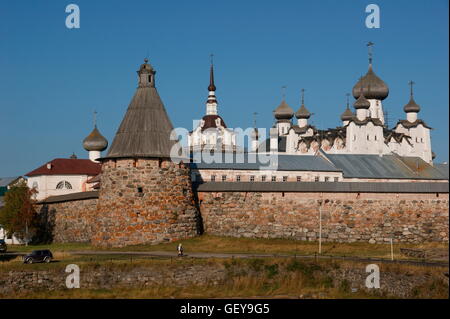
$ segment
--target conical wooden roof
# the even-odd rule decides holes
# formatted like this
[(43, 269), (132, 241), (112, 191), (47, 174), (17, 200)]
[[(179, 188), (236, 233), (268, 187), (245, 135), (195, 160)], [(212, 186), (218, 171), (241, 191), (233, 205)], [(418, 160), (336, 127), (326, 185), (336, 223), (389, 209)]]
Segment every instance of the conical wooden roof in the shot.
[(170, 158), (171, 147), (177, 142), (169, 139), (173, 127), (162, 101), (154, 85), (154, 80), (147, 83), (142, 82), (148, 77), (141, 77), (140, 71), (138, 71), (140, 78), (139, 86), (135, 94), (130, 103), (126, 113), (112, 143), (106, 158), (126, 158), (149, 157)]

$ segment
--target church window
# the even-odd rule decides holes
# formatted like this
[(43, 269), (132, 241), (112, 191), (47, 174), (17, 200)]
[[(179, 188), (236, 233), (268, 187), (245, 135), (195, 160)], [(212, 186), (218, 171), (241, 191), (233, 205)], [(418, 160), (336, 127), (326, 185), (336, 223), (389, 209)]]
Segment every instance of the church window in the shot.
[(226, 181), (227, 177), (227, 175), (222, 175), (222, 180), (223, 182)]
[(421, 143), (423, 143), (423, 138), (421, 138)]
[(151, 75), (148, 76), (148, 81), (151, 83), (152, 82)]
[(288, 176), (283, 176), (283, 182), (287, 182), (288, 178)]
[(319, 182), (319, 176), (316, 176), (315, 178), (315, 182)]
[(334, 182), (338, 182), (339, 181), (339, 177), (334, 177)]
[(255, 176), (253, 175), (250, 176), (250, 181), (253, 182), (255, 181)]
[(32, 188), (37, 189), (38, 189), (38, 182), (36, 181), (35, 180), (32, 184)]
[(325, 182), (329, 182), (329, 177), (325, 177), (324, 180)]
[(216, 176), (215, 175), (211, 175), (211, 180), (213, 183), (216, 179)]
[(236, 181), (239, 182), (241, 181), (241, 176), (239, 175), (236, 176)]
[(301, 176), (297, 176), (297, 182), (301, 182)]
[(374, 139), (376, 142), (377, 140), (377, 136), (375, 134)]
[(266, 181), (266, 176), (264, 175), (262, 176), (261, 177), (261, 181), (264, 182)]
[(276, 180), (276, 176), (272, 176), (271, 180), (273, 181), (271, 182), (275, 182)]
[(367, 139), (369, 142), (370, 138), (369, 135), (367, 135)]
[(65, 181), (61, 181), (57, 184), (56, 189), (72, 189), (72, 185), (69, 182)]
[(138, 193), (143, 193), (143, 188), (142, 187), (138, 187), (137, 190)]
[(353, 141), (356, 141), (356, 133), (353, 137)]

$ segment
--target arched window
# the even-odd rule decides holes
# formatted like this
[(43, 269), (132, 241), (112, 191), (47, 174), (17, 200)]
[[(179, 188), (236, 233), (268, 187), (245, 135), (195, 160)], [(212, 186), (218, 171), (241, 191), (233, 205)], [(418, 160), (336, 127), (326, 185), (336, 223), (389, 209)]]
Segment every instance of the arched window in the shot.
[(61, 181), (57, 184), (56, 189), (72, 189), (72, 185), (69, 182), (65, 181)]
[(32, 188), (37, 189), (38, 189), (38, 182), (36, 181), (35, 180), (32, 184)]

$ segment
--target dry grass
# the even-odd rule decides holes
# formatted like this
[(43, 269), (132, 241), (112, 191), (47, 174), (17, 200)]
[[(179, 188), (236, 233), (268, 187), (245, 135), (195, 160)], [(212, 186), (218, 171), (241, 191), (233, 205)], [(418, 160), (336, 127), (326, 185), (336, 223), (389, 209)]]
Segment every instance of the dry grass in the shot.
[[(3, 296), (9, 298), (159, 298), (328, 298), (332, 299), (343, 298), (386, 298), (390, 297), (377, 292), (371, 293), (363, 291), (351, 292), (347, 283), (343, 282), (337, 284), (329, 274), (332, 270), (345, 268), (352, 269), (360, 268), (364, 270), (365, 264), (346, 261), (317, 260), (303, 261), (295, 258), (237, 259), (160, 259), (138, 258), (131, 263), (127, 259), (106, 260), (102, 262), (76, 261), (84, 271), (104, 267), (124, 271), (136, 267), (161, 267), (169, 269), (191, 264), (216, 265), (226, 270), (226, 280), (219, 285), (208, 284), (200, 286), (192, 285), (187, 287), (157, 286), (134, 288), (119, 287), (111, 289), (81, 289), (69, 290), (24, 292), (13, 295)], [(381, 264), (380, 268), (381, 272), (397, 272), (401, 274), (406, 273), (417, 276), (427, 276), (431, 279), (424, 284), (415, 288), (413, 298), (448, 298), (448, 285), (442, 279), (442, 274), (445, 268), (430, 267), (396, 264)], [(80, 256), (70, 256), (64, 262), (48, 265), (44, 264), (22, 265), (23, 269), (46, 269), (50, 266), (59, 267), (72, 262)], [(9, 264), (17, 271), (18, 262), (14, 261)], [(7, 266), (0, 264), (0, 269)]]

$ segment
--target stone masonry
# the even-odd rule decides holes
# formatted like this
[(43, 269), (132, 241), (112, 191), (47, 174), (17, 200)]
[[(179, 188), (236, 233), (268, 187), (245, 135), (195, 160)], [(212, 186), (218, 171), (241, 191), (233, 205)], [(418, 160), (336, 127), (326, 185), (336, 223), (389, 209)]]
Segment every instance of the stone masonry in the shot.
[(394, 242), (416, 243), (425, 242), (448, 242), (449, 234), (448, 194), (441, 194), (437, 199), (435, 194), (376, 194), (310, 193), (280, 193), (232, 192), (208, 193), (199, 193), (200, 206), (205, 232), (211, 234), (222, 236), (263, 238), (287, 238), (310, 241), (317, 240), (319, 236), (319, 213), (322, 202), (322, 237), (324, 241), (388, 243), (392, 237)]
[(198, 211), (195, 205), (189, 172), (189, 168), (182, 164), (176, 164), (168, 160), (154, 159), (119, 159), (105, 161), (102, 166), (101, 182), (102, 186), (99, 195), (98, 207), (92, 239), (93, 245), (106, 246), (121, 246), (141, 244), (154, 244), (162, 242), (169, 242), (196, 236), (198, 232)]
[(48, 234), (54, 242), (62, 243), (73, 242), (90, 242), (93, 234), (93, 229), (95, 224), (98, 199), (91, 199), (72, 201), (68, 201), (57, 203), (39, 205), (38, 209), (41, 220), (41, 232)]

